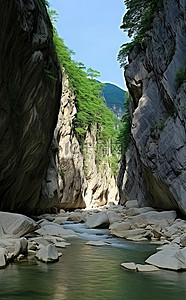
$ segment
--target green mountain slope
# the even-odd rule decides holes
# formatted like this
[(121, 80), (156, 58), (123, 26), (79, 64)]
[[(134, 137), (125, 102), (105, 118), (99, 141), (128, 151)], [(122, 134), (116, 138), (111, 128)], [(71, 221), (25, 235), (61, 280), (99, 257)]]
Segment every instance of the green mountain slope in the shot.
[(125, 102), (124, 96), (126, 92), (126, 91), (119, 87), (114, 84), (110, 83), (105, 83), (105, 87), (103, 87), (102, 92), (102, 96), (105, 98), (106, 102), (106, 106), (111, 109), (118, 118), (121, 118), (123, 115), (125, 111), (124, 106), (124, 100)]

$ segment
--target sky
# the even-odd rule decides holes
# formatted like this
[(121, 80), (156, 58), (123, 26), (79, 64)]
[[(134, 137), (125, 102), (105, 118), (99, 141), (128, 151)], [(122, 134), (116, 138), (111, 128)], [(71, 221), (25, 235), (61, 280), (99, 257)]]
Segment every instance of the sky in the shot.
[(66, 46), (74, 51), (76, 54), (73, 58), (75, 61), (84, 63), (87, 68), (91, 68), (100, 72), (101, 74), (100, 81), (114, 83), (122, 88), (126, 89), (123, 76), (123, 71), (119, 66), (117, 59), (117, 55), (121, 45), (129, 40), (126, 34), (119, 28), (122, 22), (122, 18), (125, 12), (124, 1), (122, 0), (49, 0), (52, 9), (54, 9), (58, 12), (59, 16), (58, 22), (56, 24), (59, 36), (63, 39)]

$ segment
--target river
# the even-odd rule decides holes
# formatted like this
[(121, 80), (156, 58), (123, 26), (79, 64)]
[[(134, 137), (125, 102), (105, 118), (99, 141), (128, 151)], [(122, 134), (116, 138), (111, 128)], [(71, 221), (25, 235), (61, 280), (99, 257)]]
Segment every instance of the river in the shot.
[[(186, 272), (178, 272), (162, 270), (157, 272), (147, 273), (142, 273), (126, 270), (119, 266), (123, 262), (133, 261), (137, 263), (143, 263), (146, 258), (155, 251), (156, 245), (135, 243), (116, 238), (110, 236), (108, 230), (100, 229), (87, 229), (84, 224), (73, 224), (69, 222), (63, 227), (75, 230), (79, 236), (70, 240), (72, 245), (61, 251), (63, 254), (58, 263), (46, 264), (36, 261), (34, 257), (20, 262), (11, 264), (5, 269), (0, 270), (0, 300), (90, 300), (171, 300), (186, 299)], [(111, 245), (99, 247), (85, 245), (87, 240), (103, 240), (112, 244)]]

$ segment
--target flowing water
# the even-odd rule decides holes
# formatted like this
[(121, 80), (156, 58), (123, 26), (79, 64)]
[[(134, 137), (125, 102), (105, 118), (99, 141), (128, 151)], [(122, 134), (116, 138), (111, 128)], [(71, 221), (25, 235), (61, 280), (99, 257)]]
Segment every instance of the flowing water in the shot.
[[(10, 264), (6, 269), (0, 270), (0, 300), (90, 300), (173, 300), (186, 299), (186, 272), (161, 271), (149, 273), (140, 273), (123, 269), (119, 264), (123, 262), (132, 261), (139, 263), (143, 263), (146, 258), (155, 251), (156, 246), (147, 244), (132, 243), (127, 241), (109, 236), (108, 230), (98, 229), (87, 229), (84, 224), (73, 224), (69, 222), (63, 227), (72, 229), (76, 231), (80, 238), (71, 239), (72, 245), (66, 249), (62, 249), (63, 255), (58, 263), (50, 264), (46, 264), (36, 261), (34, 257), (28, 261), (23, 261), (18, 263)], [(111, 245), (99, 247), (85, 245), (87, 240), (103, 240), (112, 244)]]

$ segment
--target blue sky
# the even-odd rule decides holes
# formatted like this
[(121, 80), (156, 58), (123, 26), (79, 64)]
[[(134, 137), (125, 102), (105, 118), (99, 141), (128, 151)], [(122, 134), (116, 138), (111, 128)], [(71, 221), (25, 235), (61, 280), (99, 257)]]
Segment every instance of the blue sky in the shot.
[(123, 0), (49, 0), (51, 5), (51, 9), (55, 9), (59, 15), (59, 19), (56, 25), (59, 35), (64, 41), (66, 46), (75, 51), (76, 53), (73, 60), (83, 62), (87, 68), (91, 67), (101, 73), (100, 80), (104, 82), (111, 82), (116, 84), (125, 89), (125, 86), (123, 76), (123, 71), (119, 66), (117, 59), (117, 55), (121, 45), (129, 40), (125, 33), (119, 28), (121, 24), (125, 9)]

